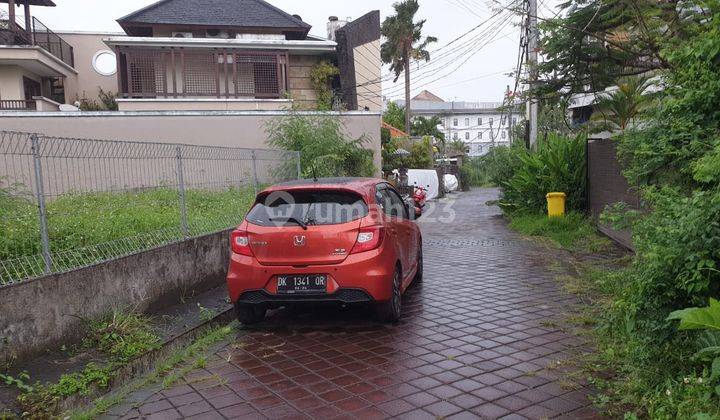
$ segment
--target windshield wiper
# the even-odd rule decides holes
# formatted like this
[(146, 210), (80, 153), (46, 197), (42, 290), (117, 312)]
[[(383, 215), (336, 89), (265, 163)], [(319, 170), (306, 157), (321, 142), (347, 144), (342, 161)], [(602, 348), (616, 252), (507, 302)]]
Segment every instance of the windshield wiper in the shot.
[(309, 229), (308, 228), (307, 224), (299, 219), (298, 219), (294, 217), (278, 217), (268, 219), (272, 222), (284, 221), (289, 222), (295, 223), (301, 227), (305, 230)]
[(311, 195), (312, 200), (309, 205), (303, 217), (303, 222), (307, 225), (314, 223), (314, 219), (310, 218), (310, 213), (313, 208), (315, 204), (315, 196)]

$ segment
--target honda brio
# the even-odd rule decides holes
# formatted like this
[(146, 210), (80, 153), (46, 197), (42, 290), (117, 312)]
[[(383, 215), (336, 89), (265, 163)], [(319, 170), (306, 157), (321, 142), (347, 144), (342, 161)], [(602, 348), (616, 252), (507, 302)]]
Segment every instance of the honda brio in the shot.
[(340, 178), (336, 179), (302, 180), (276, 185), (261, 192), (241, 225), (231, 233), (231, 255), (227, 279), (230, 298), (235, 306), (240, 323), (250, 324), (262, 321), (268, 309), (304, 303), (331, 302), (342, 304), (372, 304), (382, 321), (395, 322), (401, 317), (402, 295), (412, 282), (422, 280), (423, 266), (422, 238), (412, 210), (393, 186), (379, 179)]

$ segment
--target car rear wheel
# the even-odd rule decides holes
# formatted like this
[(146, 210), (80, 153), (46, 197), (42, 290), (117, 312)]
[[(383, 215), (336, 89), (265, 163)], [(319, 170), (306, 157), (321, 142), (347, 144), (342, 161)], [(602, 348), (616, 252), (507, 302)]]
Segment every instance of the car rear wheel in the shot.
[(394, 275), (392, 283), (392, 292), (391, 299), (385, 302), (380, 303), (376, 308), (376, 312), (379, 319), (383, 322), (395, 323), (399, 321), (401, 316), (402, 303), (401, 288), (401, 273), (399, 269), (396, 269)]
[(260, 305), (236, 304), (235, 308), (239, 322), (245, 325), (249, 325), (256, 324), (264, 320), (266, 313), (266, 309), (264, 306)]
[(417, 264), (417, 268), (414, 280), (417, 284), (418, 283), (422, 282), (423, 278), (423, 271), (424, 267), (423, 256), (422, 244), (420, 244), (418, 249)]

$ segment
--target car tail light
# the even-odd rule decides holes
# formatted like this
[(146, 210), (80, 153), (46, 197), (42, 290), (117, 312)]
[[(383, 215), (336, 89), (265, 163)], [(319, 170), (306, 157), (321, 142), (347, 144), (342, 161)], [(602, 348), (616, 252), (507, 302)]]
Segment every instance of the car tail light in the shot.
[(231, 248), (234, 253), (247, 256), (254, 256), (250, 248), (249, 239), (248, 233), (246, 231), (236, 230), (231, 233)]
[(351, 254), (359, 253), (373, 250), (377, 248), (381, 245), (384, 235), (384, 228), (381, 226), (372, 226), (370, 227), (366, 227), (360, 228), (356, 243), (352, 249)]

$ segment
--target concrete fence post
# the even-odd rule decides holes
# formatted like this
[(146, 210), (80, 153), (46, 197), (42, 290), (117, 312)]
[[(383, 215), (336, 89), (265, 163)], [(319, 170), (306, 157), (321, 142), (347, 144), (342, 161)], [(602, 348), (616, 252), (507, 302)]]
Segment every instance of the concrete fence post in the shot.
[(176, 160), (178, 183), (181, 224), (183, 234), (186, 239), (190, 237), (187, 216), (186, 200), (184, 178), (182, 158), (182, 148), (179, 144), (176, 148)]
[(47, 275), (52, 271), (52, 259), (50, 250), (48, 228), (44, 189), (40, 150), (40, 141), (37, 135), (33, 134), (31, 137), (31, 145), (34, 163), (35, 183), (35, 192), (38, 204), (38, 211), (40, 226), (40, 234), (41, 238), (42, 254), (44, 262), (44, 270)]
[(259, 187), (258, 182), (257, 165), (256, 158), (256, 154), (255, 150), (252, 150), (251, 154), (252, 160), (252, 169), (254, 194), (257, 196)]

